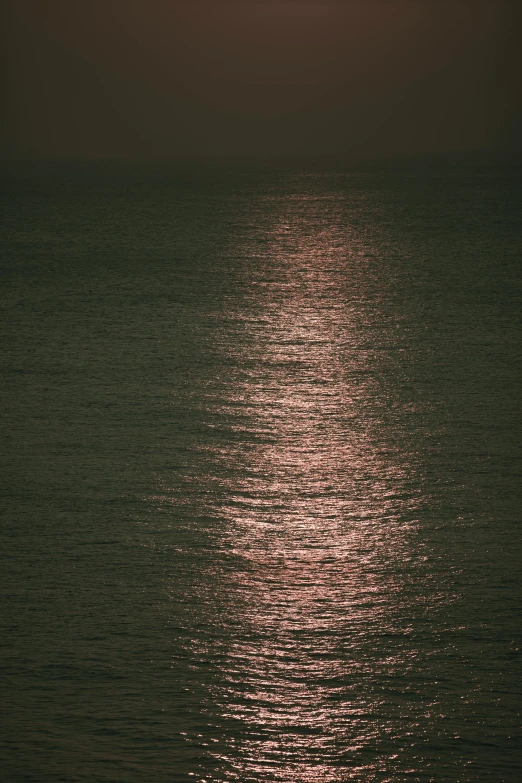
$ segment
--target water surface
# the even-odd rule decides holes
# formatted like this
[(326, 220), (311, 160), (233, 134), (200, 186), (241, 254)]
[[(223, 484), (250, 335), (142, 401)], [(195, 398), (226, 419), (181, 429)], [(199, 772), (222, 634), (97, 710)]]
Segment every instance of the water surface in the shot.
[(4, 768), (12, 781), (190, 781), (312, 783), (355, 781), (516, 782), (520, 773), (520, 536), (520, 179), (518, 170), (497, 166), (410, 167), (357, 170), (131, 167), (44, 164), (7, 172), (3, 276), (4, 545), (3, 592)]

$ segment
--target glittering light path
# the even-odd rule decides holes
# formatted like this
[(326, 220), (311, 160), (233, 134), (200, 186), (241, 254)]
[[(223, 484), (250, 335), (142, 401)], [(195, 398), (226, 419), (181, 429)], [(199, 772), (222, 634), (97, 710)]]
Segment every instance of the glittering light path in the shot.
[(248, 271), (249, 296), (234, 313), (233, 337), (222, 335), (222, 349), (230, 358), (231, 380), (210, 403), (212, 413), (229, 427), (227, 443), (220, 439), (211, 459), (215, 471), (212, 513), (223, 520), (221, 546), (234, 560), (234, 567), (222, 575), (227, 608), (220, 646), (223, 677), (214, 684), (212, 696), (227, 717), (242, 727), (236, 744), (221, 754), (231, 780), (326, 781), (356, 780), (379, 769), (379, 759), (369, 750), (384, 743), (387, 768), (395, 754), (386, 742), (388, 714), (379, 681), (405, 676), (414, 656), (401, 615), (403, 581), (398, 563), (411, 558), (408, 519), (415, 504), (415, 493), (407, 488), (415, 469), (390, 443), (380, 412), (390, 403), (379, 383), (379, 300), (369, 296), (364, 247), (349, 247), (342, 233), (343, 217), (329, 198), (308, 200), (305, 196), (265, 207), (270, 220), (268, 247)]

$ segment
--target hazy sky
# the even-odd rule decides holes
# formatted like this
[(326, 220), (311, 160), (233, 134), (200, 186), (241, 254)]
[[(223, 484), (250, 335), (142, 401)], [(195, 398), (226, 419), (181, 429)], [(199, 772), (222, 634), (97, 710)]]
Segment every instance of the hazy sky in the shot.
[(3, 0), (6, 71), (4, 155), (18, 157), (171, 158), (204, 155), (227, 155), (328, 153), (371, 156), (520, 145), (522, 89), (521, 2), (497, 0)]

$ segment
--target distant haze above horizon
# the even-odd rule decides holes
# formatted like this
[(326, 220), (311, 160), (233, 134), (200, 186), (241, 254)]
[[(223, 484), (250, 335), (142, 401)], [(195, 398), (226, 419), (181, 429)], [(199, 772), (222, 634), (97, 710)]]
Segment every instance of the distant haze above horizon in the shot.
[(197, 156), (344, 155), (355, 159), (376, 156), (488, 150), (521, 151), (522, 48), (521, 43), (521, 4), (504, 0), (252, 0), (179, 0), (4, 0), (4, 54), (6, 82), (3, 158), (185, 159)]

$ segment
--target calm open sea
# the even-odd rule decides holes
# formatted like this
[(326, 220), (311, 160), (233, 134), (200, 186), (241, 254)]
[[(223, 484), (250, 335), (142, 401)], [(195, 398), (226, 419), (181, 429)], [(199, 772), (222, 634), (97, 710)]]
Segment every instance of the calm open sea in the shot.
[(2, 499), (4, 538), (2, 561), (2, 764), (4, 781), (116, 783), (341, 783), (348, 782), (518, 783), (522, 776), (520, 585), (521, 350), (521, 168), (465, 163), (357, 169), (52, 165), (19, 166), (6, 173), (2, 281)]

